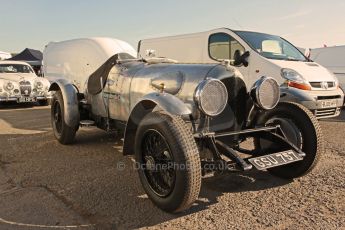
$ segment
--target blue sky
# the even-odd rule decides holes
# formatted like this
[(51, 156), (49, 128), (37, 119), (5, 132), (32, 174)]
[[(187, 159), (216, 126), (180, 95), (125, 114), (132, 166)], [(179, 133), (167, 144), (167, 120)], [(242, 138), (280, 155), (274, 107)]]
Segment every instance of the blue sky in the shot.
[(328, 1), (310, 0), (257, 0), (245, 1), (221, 0), (207, 0), (189, 1), (185, 0), (161, 1), (148, 0), (144, 1), (129, 0), (125, 1), (105, 0), (0, 0), (0, 20), (1, 24), (0, 41), (0, 51), (18, 52), (27, 47), (43, 50), (45, 45), (50, 41), (57, 41), (83, 37), (102, 36), (112, 37), (124, 40), (136, 47), (138, 40), (145, 38), (203, 31), (220, 27), (266, 32), (282, 36), (297, 46), (313, 48), (326, 45), (345, 45), (345, 0), (332, 0)]

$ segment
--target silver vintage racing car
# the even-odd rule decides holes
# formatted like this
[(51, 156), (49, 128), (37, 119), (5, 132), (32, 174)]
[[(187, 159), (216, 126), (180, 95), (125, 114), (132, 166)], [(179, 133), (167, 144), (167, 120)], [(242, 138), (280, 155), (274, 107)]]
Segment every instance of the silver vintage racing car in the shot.
[[(264, 76), (251, 85), (247, 85), (242, 76), (238, 71), (226, 63), (220, 64), (177, 64), (171, 60), (158, 58), (146, 60), (134, 59), (131, 54), (120, 50), (93, 70), (91, 74), (78, 79), (70, 79), (68, 74), (52, 83), (50, 90), (55, 92), (52, 102), (51, 113), (52, 125), (55, 137), (63, 144), (71, 144), (74, 140), (79, 127), (85, 125), (93, 125), (108, 131), (115, 130), (124, 136), (123, 155), (135, 155), (140, 179), (143, 187), (151, 200), (160, 208), (169, 212), (178, 212), (189, 208), (199, 196), (202, 176), (211, 173), (238, 172), (256, 169), (263, 170), (282, 178), (294, 178), (304, 175), (314, 167), (323, 149), (322, 135), (318, 122), (311, 112), (298, 103), (280, 102), (280, 87), (274, 79)], [(254, 139), (254, 148), (243, 148), (242, 143), (249, 138)], [(54, 67), (53, 56), (49, 51), (46, 56), (51, 55), (50, 65)], [(80, 64), (81, 69), (90, 67), (91, 63)], [(58, 50), (56, 44), (47, 49)], [(61, 45), (58, 53), (65, 53)], [(102, 46), (97, 39), (98, 48)]]

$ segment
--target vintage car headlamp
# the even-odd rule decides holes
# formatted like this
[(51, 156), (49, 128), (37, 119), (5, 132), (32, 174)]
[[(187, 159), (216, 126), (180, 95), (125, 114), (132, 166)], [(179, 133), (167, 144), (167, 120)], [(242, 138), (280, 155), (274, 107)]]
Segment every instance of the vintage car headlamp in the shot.
[(265, 110), (272, 109), (278, 104), (280, 97), (280, 88), (276, 80), (272, 78), (268, 77), (262, 77), (258, 80), (257, 80), (252, 88), (250, 93), (253, 101), (254, 101), (255, 105)]
[(220, 114), (225, 108), (227, 104), (228, 97), (228, 93), (226, 87), (220, 80), (214, 79), (207, 79), (198, 84), (194, 96), (194, 100), (200, 110), (205, 114), (209, 116), (216, 116)]
[(39, 90), (42, 90), (44, 86), (42, 82), (40, 81), (36, 81), (35, 84), (35, 88)]
[(4, 88), (5, 90), (10, 91), (14, 89), (14, 84), (13, 83), (9, 81), (10, 82), (5, 83)]

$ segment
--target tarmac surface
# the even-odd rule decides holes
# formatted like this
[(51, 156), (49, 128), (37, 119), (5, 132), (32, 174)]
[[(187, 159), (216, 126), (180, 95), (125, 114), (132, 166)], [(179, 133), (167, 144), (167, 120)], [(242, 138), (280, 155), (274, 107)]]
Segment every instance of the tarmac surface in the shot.
[(244, 173), (236, 173), (203, 179), (200, 197), (191, 210), (175, 215), (166, 213), (155, 207), (144, 193), (130, 157), (124, 157), (121, 152), (121, 140), (114, 134), (110, 134), (95, 128), (82, 128), (78, 131), (75, 144), (68, 146), (61, 145), (54, 138), (50, 124), (50, 108), (35, 106), (11, 106), (0, 109), (0, 229), (122, 229), (145, 228), (193, 229), (198, 228), (237, 229), (345, 229), (345, 141), (345, 112), (338, 118), (320, 121), (324, 133), (326, 150), (317, 167), (312, 173), (292, 181), (280, 179), (265, 172), (254, 170)]

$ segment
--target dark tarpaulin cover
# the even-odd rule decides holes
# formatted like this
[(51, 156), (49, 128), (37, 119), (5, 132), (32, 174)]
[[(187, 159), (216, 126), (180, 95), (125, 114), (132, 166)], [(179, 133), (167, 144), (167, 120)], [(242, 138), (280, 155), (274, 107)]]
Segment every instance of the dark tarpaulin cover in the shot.
[(20, 53), (16, 55), (11, 58), (10, 58), (6, 60), (11, 60), (24, 61), (29, 63), (30, 64), (37, 65), (41, 65), (42, 63), (43, 55), (41, 51), (27, 48)]

